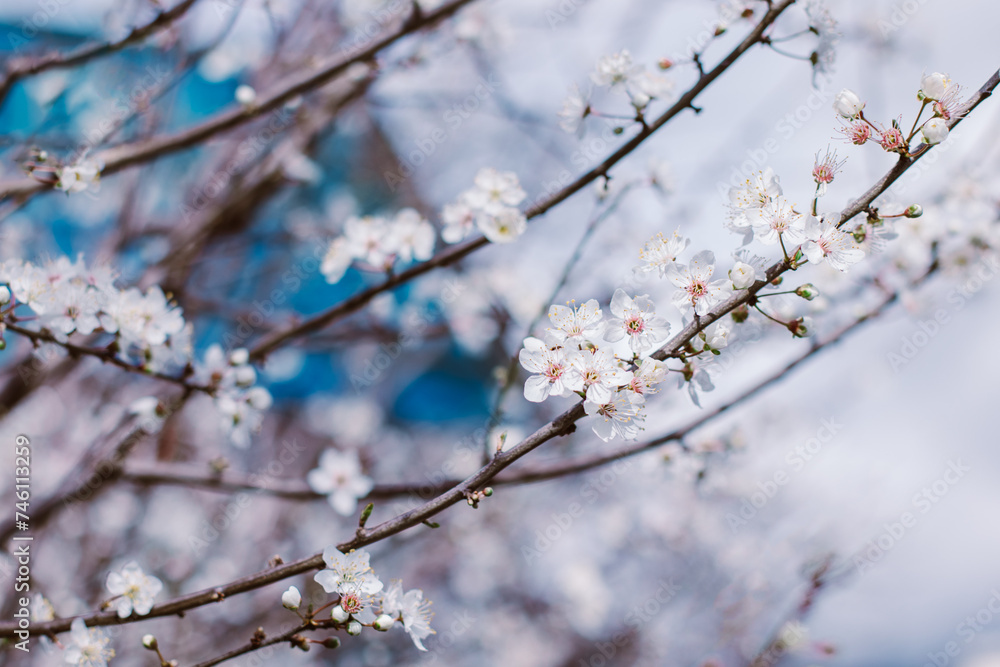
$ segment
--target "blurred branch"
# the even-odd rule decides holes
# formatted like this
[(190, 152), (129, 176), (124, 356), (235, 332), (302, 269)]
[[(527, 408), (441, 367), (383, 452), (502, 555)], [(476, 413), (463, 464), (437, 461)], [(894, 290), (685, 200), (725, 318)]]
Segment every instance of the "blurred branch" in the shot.
[[(372, 61), (379, 52), (406, 36), (432, 26), (449, 17), (474, 0), (452, 0), (434, 11), (422, 14), (414, 20), (407, 20), (396, 30), (353, 55), (341, 55), (312, 73), (301, 75), (270, 94), (262, 95), (255, 104), (242, 106), (220, 114), (199, 125), (172, 135), (110, 148), (95, 155), (93, 159), (103, 165), (101, 174), (106, 176), (136, 164), (143, 163), (198, 144), (211, 137), (239, 126), (276, 109), (297, 97), (325, 84), (344, 73), (354, 64)], [(28, 178), (0, 184), (0, 200), (13, 196), (23, 196), (50, 186)]]
[[(610, 169), (632, 152), (657, 130), (686, 109), (691, 108), (696, 97), (753, 46), (759, 42), (765, 31), (795, 0), (781, 0), (769, 9), (761, 21), (741, 43), (718, 65), (700, 78), (678, 101), (652, 123), (644, 126), (639, 133), (601, 163), (566, 186), (527, 210), (524, 215), (530, 220), (542, 215), (601, 177), (606, 177)], [(449, 248), (428, 261), (410, 268), (349, 298), (328, 310), (261, 341), (251, 351), (251, 359), (259, 361), (288, 341), (316, 331), (362, 308), (375, 296), (395, 288), (437, 268), (451, 265), (490, 243), (484, 236)]]
[(171, 25), (180, 18), (194, 5), (197, 0), (183, 0), (172, 9), (160, 12), (154, 19), (145, 25), (134, 28), (130, 33), (120, 40), (81, 47), (65, 54), (56, 52), (41, 56), (30, 56), (20, 59), (13, 59), (8, 63), (5, 80), (0, 81), (0, 106), (14, 84), (23, 78), (56, 68), (66, 68), (83, 64), (93, 59), (117, 52)]

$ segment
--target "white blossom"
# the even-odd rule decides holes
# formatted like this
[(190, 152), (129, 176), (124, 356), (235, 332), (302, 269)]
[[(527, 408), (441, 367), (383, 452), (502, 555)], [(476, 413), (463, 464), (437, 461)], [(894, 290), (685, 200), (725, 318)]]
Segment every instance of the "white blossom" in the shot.
[(426, 651), (422, 641), (430, 635), (436, 633), (429, 624), (433, 614), (430, 610), (430, 602), (425, 600), (421, 590), (415, 589), (403, 593), (401, 581), (393, 581), (386, 590), (381, 603), (383, 613), (394, 617), (399, 616), (402, 620), (404, 629), (419, 650)]
[(634, 268), (634, 272), (638, 275), (643, 275), (656, 271), (661, 278), (666, 276), (667, 267), (677, 260), (675, 259), (689, 246), (690, 240), (680, 236), (678, 230), (673, 233), (668, 240), (662, 233), (658, 233), (642, 246), (639, 253), (640, 260), (644, 263)]
[(577, 307), (574, 300), (564, 305), (551, 305), (548, 311), (549, 320), (557, 327), (547, 329), (548, 335), (558, 342), (579, 346), (590, 340), (596, 340), (604, 329), (603, 318), (603, 312), (596, 299), (592, 299)]
[(144, 574), (136, 561), (131, 561), (122, 567), (121, 572), (110, 572), (106, 579), (106, 588), (115, 597), (110, 602), (120, 618), (126, 618), (134, 612), (137, 615), (147, 615), (152, 608), (154, 598), (162, 589), (162, 582), (154, 576)]
[(664, 318), (655, 316), (655, 306), (646, 294), (631, 298), (620, 288), (614, 292), (610, 307), (611, 311), (615, 318), (608, 320), (604, 336), (607, 341), (614, 342), (621, 340), (627, 336), (630, 348), (634, 354), (638, 355), (654, 347), (656, 343), (665, 339), (671, 329)]
[(626, 391), (615, 394), (613, 399), (602, 404), (588, 400), (584, 405), (587, 415), (600, 417), (592, 427), (596, 435), (607, 443), (617, 435), (627, 440), (634, 440), (643, 428), (644, 417), (641, 413), (643, 402), (635, 399), (635, 393)]
[(524, 395), (527, 400), (533, 402), (541, 402), (550, 396), (566, 396), (583, 389), (583, 379), (576, 368), (570, 365), (565, 348), (559, 347), (551, 348), (537, 338), (530, 337), (525, 339), (523, 348), (518, 355), (521, 366), (533, 374), (526, 380), (524, 388)]
[(374, 595), (383, 589), (383, 584), (375, 574), (369, 564), (370, 556), (368, 552), (353, 550), (346, 554), (342, 553), (334, 546), (329, 546), (324, 549), (323, 556), (326, 568), (314, 575), (314, 580), (328, 593), (360, 592), (369, 595)]
[(805, 232), (808, 239), (802, 246), (802, 252), (809, 261), (817, 264), (825, 261), (838, 270), (845, 272), (854, 264), (861, 261), (865, 256), (864, 251), (857, 247), (850, 235), (839, 230), (833, 225), (810, 216), (806, 226)]
[(706, 250), (695, 255), (689, 265), (673, 264), (668, 268), (668, 279), (680, 289), (672, 298), (672, 303), (683, 313), (693, 312), (700, 316), (709, 312), (711, 308), (731, 295), (731, 285), (728, 280), (710, 281), (714, 268), (714, 253)]
[(115, 652), (110, 646), (110, 634), (103, 628), (88, 628), (83, 619), (78, 617), (71, 624), (70, 636), (71, 642), (66, 648), (64, 655), (65, 662), (80, 667), (107, 667), (111, 658), (115, 656)]
[(332, 449), (327, 449), (320, 455), (319, 466), (307, 473), (307, 481), (311, 489), (317, 493), (326, 495), (329, 503), (338, 514), (346, 516), (353, 514), (357, 507), (358, 499), (367, 495), (375, 485), (372, 480), (364, 475), (356, 452), (342, 452)]
[(630, 382), (632, 378), (632, 373), (620, 367), (617, 359), (607, 347), (598, 349), (576, 351), (569, 354), (570, 362), (582, 378), (586, 399), (599, 404), (603, 404), (609, 401), (614, 391)]

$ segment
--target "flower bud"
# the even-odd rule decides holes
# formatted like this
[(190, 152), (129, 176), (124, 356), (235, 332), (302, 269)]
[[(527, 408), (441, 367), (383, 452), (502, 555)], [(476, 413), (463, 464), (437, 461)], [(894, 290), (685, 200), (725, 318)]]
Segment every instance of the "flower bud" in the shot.
[(736, 308), (731, 312), (731, 316), (734, 322), (739, 323), (745, 322), (748, 319), (749, 313), (748, 307), (744, 304)]
[(843, 89), (835, 98), (833, 106), (834, 110), (840, 115), (845, 118), (853, 120), (859, 118), (865, 105), (860, 99), (858, 95), (849, 89)]
[(739, 290), (743, 289), (747, 289), (753, 285), (756, 280), (755, 269), (750, 265), (743, 262), (737, 262), (730, 271), (729, 275), (735, 289)]
[(796, 295), (810, 301), (819, 296), (819, 291), (809, 282), (798, 287), (795, 291)]
[(914, 204), (907, 208), (905, 212), (904, 211), (904, 216), (908, 218), (916, 218), (921, 217), (923, 213), (923, 209), (920, 205)]
[(284, 592), (281, 597), (282, 605), (287, 609), (294, 611), (299, 608), (301, 601), (301, 594), (295, 586), (292, 586)]
[(354, 636), (361, 634), (362, 630), (362, 625), (357, 621), (351, 621), (347, 626), (346, 630), (349, 635)]
[(936, 72), (922, 77), (921, 86), (918, 97), (922, 95), (923, 99), (932, 100), (940, 100), (944, 95), (950, 81), (946, 74)]
[(336, 637), (329, 637), (322, 642), (322, 645), (326, 648), (331, 649), (335, 649), (340, 647), (341, 643), (340, 639)]
[(8, 304), (11, 300), (11, 294), (10, 289), (6, 286), (0, 286), (0, 305), (4, 305)]
[(923, 142), (933, 146), (946, 140), (949, 133), (949, 129), (946, 121), (942, 118), (934, 117), (925, 122), (921, 128), (921, 132), (923, 136)]
[(375, 619), (373, 626), (376, 630), (383, 631), (387, 631), (395, 625), (396, 621), (394, 618), (386, 614), (383, 614)]
[(348, 620), (350, 616), (348, 612), (343, 609), (339, 604), (332, 609), (331, 614), (331, 618), (338, 622), (344, 622)]
[(246, 365), (249, 360), (249, 351), (245, 348), (238, 348), (231, 351), (229, 355), (229, 363), (234, 366)]
[(245, 106), (250, 106), (256, 101), (256, 91), (249, 85), (244, 84), (239, 86), (238, 86), (235, 92), (235, 98), (238, 103)]
[(801, 338), (808, 337), (811, 333), (810, 329), (812, 325), (812, 320), (808, 317), (800, 317), (790, 322), (786, 325), (790, 332), (796, 337)]
[(157, 650), (158, 646), (158, 642), (154, 635), (150, 634), (147, 634), (142, 637), (142, 644), (146, 649), (151, 650)]

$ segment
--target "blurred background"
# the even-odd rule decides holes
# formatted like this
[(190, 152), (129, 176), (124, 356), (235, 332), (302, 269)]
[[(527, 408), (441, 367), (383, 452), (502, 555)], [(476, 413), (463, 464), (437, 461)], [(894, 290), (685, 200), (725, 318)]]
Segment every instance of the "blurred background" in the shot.
[[(818, 340), (861, 315), (886, 285), (895, 289), (917, 274), (931, 247), (945, 250), (942, 272), (878, 318), (676, 443), (560, 480), (501, 487), (475, 510), (461, 504), (438, 516), (439, 529), (419, 527), (369, 547), (376, 572), (434, 600), (436, 634), (420, 654), (401, 632), (361, 634), (336, 651), (279, 649), (231, 661), (238, 665), (727, 665), (748, 664), (784, 633), (786, 651), (753, 664), (988, 667), (1000, 664), (1000, 548), (995, 384), (1000, 358), (990, 347), (999, 319), (989, 245), (971, 242), (997, 219), (1000, 109), (989, 99), (879, 202), (885, 208), (923, 205), (926, 216), (867, 248), (871, 258), (847, 275), (809, 266), (791, 283), (814, 282), (825, 296), (815, 303), (790, 299), (780, 307), (815, 318)], [(869, 117), (910, 127), (922, 74), (941, 71), (972, 93), (1000, 66), (1000, 6), (984, 1), (843, 0), (826, 3), (840, 33), (833, 67), (812, 68), (815, 34), (751, 50), (697, 100), (701, 113), (682, 113), (613, 170), (609, 194), (588, 188), (535, 221), (514, 245), (494, 245), (375, 299), (362, 311), (270, 355), (257, 374), (275, 401), (248, 449), (229, 445), (210, 399), (196, 396), (131, 455), (144, 471), (165, 463), (204, 469), (224, 458), (230, 469), (300, 484), (326, 447), (356, 452), (376, 483), (429, 483), (474, 472), (501, 432), (515, 443), (573, 404), (566, 398), (533, 405), (522, 398), (523, 371), (498, 405), (498, 379), (547, 304), (596, 298), (604, 305), (629, 278), (643, 242), (678, 228), (696, 250), (713, 249), (723, 278), (741, 239), (726, 229), (728, 188), (760, 168), (774, 168), (791, 202), (810, 204), (814, 156), (832, 146), (847, 161), (820, 206), (836, 212), (870, 187), (895, 161), (876, 147), (845, 143), (831, 103), (845, 86), (866, 99)], [(434, 223), (483, 166), (516, 172), (531, 203), (582, 173), (621, 143), (614, 118), (587, 118), (583, 137), (561, 130), (557, 114), (574, 82), (585, 88), (598, 58), (625, 49), (647, 67), (666, 59), (678, 93), (693, 84), (692, 47), (713, 67), (748, 33), (766, 5), (714, 34), (733, 4), (709, 1), (495, 0), (474, 3), (435, 30), (402, 40), (379, 54), (378, 67), (339, 78), (288, 106), (287, 115), (261, 118), (197, 146), (103, 178), (98, 191), (45, 193), (0, 204), (0, 259), (40, 262), (64, 255), (114, 267), (121, 287), (162, 285), (192, 322), (195, 357), (214, 344), (240, 348), (345, 299), (385, 276), (355, 267), (328, 285), (317, 262), (350, 216), (415, 208)], [(241, 84), (261, 93), (396, 24), (398, 4), (373, 0), (199, 0), (177, 24), (136, 46), (75, 68), (54, 70), (17, 82), (0, 105), (0, 181), (19, 179), (33, 146), (61, 159), (193, 126), (231, 107)], [(337, 515), (323, 499), (290, 499), (249, 491), (222, 530), (214, 529), (238, 496), (186, 485), (153, 485), (125, 479), (104, 485), (92, 500), (65, 506), (38, 531), (33, 577), (60, 617), (94, 609), (103, 598), (105, 572), (132, 558), (166, 583), (160, 601), (256, 572), (275, 555), (298, 559), (353, 536), (356, 519)], [(83, 358), (33, 358), (30, 341), (7, 335), (1, 440), (26, 432), (35, 444), (33, 497), (45, 498), (139, 397), (162, 393), (164, 385)], [(117, 665), (153, 664), (138, 638), (153, 631), (167, 657), (195, 664), (293, 619), (278, 600), (287, 584), (322, 597), (311, 576), (301, 576), (186, 615), (125, 626), (113, 637)], [(122, 37), (154, 17), (158, 6), (144, 0), (28, 0), (0, 4), (0, 58), (8, 59)], [(651, 402), (643, 440), (671, 432), (728, 401), (810, 347), (762, 318), (752, 318), (709, 370), (716, 388), (695, 404), (672, 379)], [(552, 441), (518, 465), (529, 467), (621, 446), (600, 442), (584, 421), (573, 436)], [(657, 279), (640, 285), (679, 331), (681, 315), (668, 304), (674, 287)], [(373, 521), (382, 521), (428, 498), (415, 495), (377, 501)], [(773, 26), (776, 37), (808, 29), (810, 15), (796, 5)], [(59, 649), (25, 658), (1, 651), (8, 664), (64, 664)], [(749, 251), (775, 261), (775, 248), (754, 244)], [(573, 502), (584, 511), (566, 522)], [(615, 112), (615, 99), (594, 102)]]

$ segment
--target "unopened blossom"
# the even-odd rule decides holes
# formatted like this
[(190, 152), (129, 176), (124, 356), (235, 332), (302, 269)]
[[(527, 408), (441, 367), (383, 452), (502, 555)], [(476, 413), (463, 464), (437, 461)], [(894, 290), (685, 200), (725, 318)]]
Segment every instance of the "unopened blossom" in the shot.
[(785, 243), (794, 245), (802, 242), (804, 226), (803, 216), (795, 212), (792, 205), (781, 199), (775, 199), (763, 207), (750, 211), (748, 215), (756, 239), (766, 245), (773, 245), (779, 243), (779, 239)]
[(947, 123), (943, 118), (935, 117), (926, 121), (921, 128), (921, 132), (923, 136), (923, 142), (932, 145), (938, 144), (946, 140), (949, 133), (949, 129)]
[(933, 101), (942, 99), (950, 85), (951, 81), (948, 75), (937, 72), (923, 76), (919, 93), (925, 99)]
[(475, 187), (463, 193), (462, 198), (466, 204), (473, 208), (488, 212), (497, 212), (507, 207), (515, 207), (525, 199), (526, 194), (520, 187), (517, 176), (512, 172), (500, 172), (493, 168), (483, 168), (477, 174), (474, 180)]
[(476, 224), (478, 228), (488, 240), (494, 243), (509, 243), (514, 241), (526, 231), (527, 223), (524, 213), (514, 208), (504, 208), (495, 213), (483, 212), (477, 215)]
[(409, 262), (414, 259), (421, 260), (428, 260), (432, 256), (435, 240), (435, 232), (433, 227), (419, 212), (411, 208), (404, 208), (398, 212), (389, 225), (387, 245), (396, 258), (404, 262)]
[(655, 306), (647, 295), (629, 297), (625, 291), (620, 288), (615, 291), (610, 306), (614, 318), (608, 320), (604, 338), (611, 343), (627, 338), (632, 352), (638, 355), (654, 347), (656, 343), (665, 339), (671, 329), (665, 319), (655, 315)]
[(841, 116), (850, 120), (855, 120), (859, 118), (865, 105), (857, 94), (848, 89), (844, 89), (836, 95), (833, 105), (834, 110)]
[(728, 340), (731, 330), (723, 320), (719, 320), (714, 323), (694, 336), (691, 340), (691, 345), (696, 352), (699, 352), (706, 349), (713, 350), (720, 350), (728, 346)]
[(626, 440), (635, 440), (643, 427), (644, 417), (641, 413), (644, 403), (635, 399), (634, 392), (619, 392), (608, 402), (601, 404), (588, 400), (583, 404), (587, 415), (598, 417), (592, 428), (596, 435), (607, 443), (617, 435)]
[(606, 326), (603, 322), (603, 312), (596, 299), (591, 299), (578, 307), (574, 301), (568, 302), (566, 306), (553, 304), (548, 311), (548, 318), (555, 327), (547, 330), (549, 336), (555, 340), (570, 346), (579, 347), (588, 341), (597, 339)]
[(152, 608), (154, 598), (163, 588), (162, 582), (154, 576), (146, 575), (135, 561), (131, 561), (122, 567), (121, 572), (110, 572), (106, 579), (106, 588), (114, 597), (109, 604), (116, 609), (117, 615), (121, 618), (129, 617), (134, 611), (136, 615), (147, 615)]
[(346, 516), (353, 514), (357, 507), (358, 499), (367, 495), (375, 485), (371, 479), (363, 474), (357, 452), (343, 452), (333, 449), (327, 449), (320, 455), (319, 466), (307, 474), (307, 482), (313, 491), (326, 496), (331, 507), (340, 514)]
[(524, 395), (527, 400), (533, 402), (541, 402), (550, 396), (564, 396), (583, 389), (583, 379), (576, 368), (569, 363), (565, 349), (561, 347), (550, 348), (543, 341), (533, 337), (525, 338), (523, 349), (519, 353), (520, 365), (533, 374), (528, 378), (524, 387)]
[(375, 595), (383, 589), (383, 584), (375, 574), (369, 564), (370, 554), (365, 551), (352, 550), (346, 554), (342, 553), (334, 546), (329, 546), (324, 549), (323, 558), (327, 567), (314, 575), (314, 580), (328, 593), (360, 592), (369, 595)]
[(577, 84), (573, 84), (569, 96), (564, 100), (562, 109), (558, 113), (560, 127), (567, 132), (572, 133), (582, 133), (584, 121), (591, 111), (589, 97), (584, 95)]
[(838, 160), (836, 151), (831, 152), (829, 147), (821, 160), (820, 155), (817, 151), (812, 172), (813, 180), (817, 185), (816, 196), (822, 196), (826, 193), (828, 184), (832, 182), (846, 160)]
[(586, 399), (601, 404), (608, 402), (614, 391), (630, 382), (632, 378), (632, 373), (621, 368), (617, 359), (607, 347), (593, 350), (583, 350), (569, 353), (569, 358), (571, 363), (583, 379), (583, 385)]
[(281, 597), (282, 606), (285, 608), (293, 611), (298, 609), (301, 603), (301, 595), (297, 587), (291, 586), (285, 591), (283, 593)]
[(423, 598), (423, 591), (415, 589), (403, 593), (401, 581), (393, 581), (387, 589), (382, 599), (382, 612), (390, 616), (401, 618), (404, 629), (419, 650), (423, 651), (427, 650), (422, 643), (424, 639), (435, 632), (430, 625), (433, 614), (430, 610), (431, 603)]
[(802, 246), (802, 252), (811, 263), (820, 263), (825, 261), (835, 268), (841, 271), (846, 271), (854, 264), (864, 259), (865, 252), (857, 247), (849, 234), (841, 231), (831, 224), (810, 216), (806, 224), (805, 232), (808, 239)]
[(445, 205), (442, 211), (442, 221), (444, 225), (441, 231), (442, 238), (447, 243), (457, 243), (465, 239), (471, 234), (475, 227), (476, 212), (464, 202), (458, 202)]
[(729, 273), (730, 278), (734, 288), (738, 290), (747, 289), (755, 283), (756, 279), (756, 273), (754, 267), (744, 262), (737, 262)]
[(64, 655), (65, 662), (80, 667), (107, 667), (109, 660), (115, 656), (115, 652), (109, 645), (111, 640), (109, 632), (102, 628), (93, 627), (89, 628), (86, 626), (83, 618), (78, 617), (71, 623), (70, 636), (71, 643), (67, 645)]
[(608, 86), (613, 90), (617, 88), (624, 87), (637, 75), (641, 72), (643, 68), (634, 64), (631, 55), (628, 50), (623, 50), (618, 53), (602, 57), (598, 62), (595, 70), (591, 75), (592, 81), (599, 86)]
[(635, 267), (634, 272), (638, 275), (643, 275), (656, 271), (661, 278), (666, 276), (666, 270), (686, 248), (691, 240), (680, 236), (678, 229), (668, 239), (662, 233), (658, 233), (643, 245), (639, 252), (639, 257), (643, 264)]
[(724, 279), (715, 281), (710, 280), (714, 271), (715, 263), (714, 253), (706, 250), (700, 252), (693, 257), (689, 265), (674, 264), (669, 267), (668, 278), (679, 289), (672, 298), (672, 303), (683, 313), (693, 312), (700, 316), (707, 313), (716, 305), (730, 296), (731, 288), (729, 281)]

